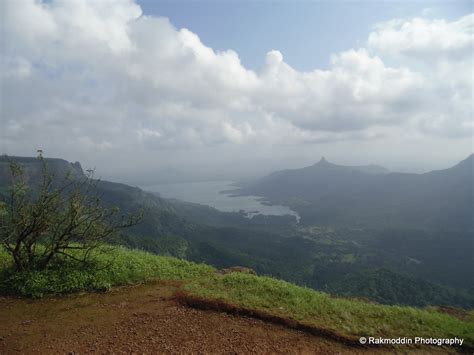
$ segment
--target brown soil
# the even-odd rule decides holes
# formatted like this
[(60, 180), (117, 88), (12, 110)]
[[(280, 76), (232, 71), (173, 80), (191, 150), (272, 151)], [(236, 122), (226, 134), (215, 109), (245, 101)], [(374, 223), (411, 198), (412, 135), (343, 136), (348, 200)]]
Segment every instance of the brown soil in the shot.
[(218, 312), (193, 309), (179, 304), (172, 299), (177, 289), (177, 284), (156, 284), (117, 289), (107, 294), (86, 294), (67, 297), (32, 300), (0, 298), (0, 354), (29, 353), (51, 354), (60, 353), (174, 353), (201, 353), (226, 354), (249, 353), (324, 354), (373, 352), (377, 349), (363, 349), (347, 345), (334, 340), (255, 319)]
[(219, 300), (212, 300), (201, 297), (195, 296), (181, 290), (175, 293), (174, 297), (179, 303), (196, 309), (217, 311), (239, 316), (246, 316), (287, 327), (292, 329), (301, 330), (307, 333), (318, 336), (322, 336), (325, 338), (334, 340), (352, 347), (368, 348), (359, 343), (359, 337), (342, 335), (330, 330), (315, 326), (310, 324), (306, 324), (291, 318), (277, 316), (267, 312), (243, 307), (232, 304)]

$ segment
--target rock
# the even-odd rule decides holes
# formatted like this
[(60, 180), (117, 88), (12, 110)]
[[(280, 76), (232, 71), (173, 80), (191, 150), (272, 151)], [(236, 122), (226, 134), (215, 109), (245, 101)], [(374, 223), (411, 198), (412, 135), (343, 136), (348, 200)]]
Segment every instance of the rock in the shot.
[(253, 269), (245, 267), (239, 266), (232, 266), (234, 267), (225, 268), (217, 271), (218, 274), (220, 274), (224, 275), (237, 272), (240, 273), (255, 275), (257, 275), (257, 274)]

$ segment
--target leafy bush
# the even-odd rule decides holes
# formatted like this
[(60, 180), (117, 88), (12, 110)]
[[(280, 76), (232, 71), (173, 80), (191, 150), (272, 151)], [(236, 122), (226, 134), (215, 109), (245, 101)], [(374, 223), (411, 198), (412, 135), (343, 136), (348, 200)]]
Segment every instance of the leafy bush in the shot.
[[(97, 189), (98, 180), (94, 180), (92, 169), (85, 175), (73, 175), (69, 170), (63, 178), (50, 173), (47, 162), (39, 152), (38, 162), (41, 166), (41, 172), (38, 180), (32, 182), (22, 166), (12, 161), (10, 165), (11, 182), (8, 195), (0, 194), (0, 243), (11, 256), (18, 271), (35, 271), (44, 270), (59, 257), (71, 259), (85, 264), (90, 262), (92, 253), (112, 237), (119, 230), (133, 226), (140, 222), (142, 214), (117, 217), (118, 208), (107, 208), (102, 205), (101, 197)], [(82, 250), (86, 252), (78, 254), (73, 250)]]

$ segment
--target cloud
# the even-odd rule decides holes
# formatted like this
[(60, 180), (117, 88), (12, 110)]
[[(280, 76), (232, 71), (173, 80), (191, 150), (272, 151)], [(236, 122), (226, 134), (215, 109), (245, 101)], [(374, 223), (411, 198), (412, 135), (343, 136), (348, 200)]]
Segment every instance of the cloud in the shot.
[(394, 55), (403, 55), (420, 57), (433, 56), (434, 61), (447, 57), (466, 56), (471, 52), (474, 40), (474, 14), (470, 14), (452, 22), (448, 22), (442, 19), (434, 19), (416, 18), (408, 20), (404, 20), (398, 19), (376, 25), (374, 32), (370, 33), (368, 40), (368, 45), (380, 51)]
[(395, 20), (377, 25), (369, 35), (366, 48), (351, 49), (333, 55), (329, 69), (301, 72), (291, 67), (278, 50), (268, 51), (263, 69), (256, 71), (245, 68), (234, 50), (216, 51), (202, 43), (198, 35), (187, 29), (176, 29), (167, 18), (144, 15), (140, 7), (131, 0), (97, 1), (59, 1), (7, 0), (1, 2), (0, 9), (4, 15), (0, 44), (2, 60), (2, 142), (11, 152), (35, 145), (51, 152), (69, 152), (122, 154), (123, 150), (140, 152), (226, 145), (289, 145), (348, 140), (368, 140), (391, 134), (391, 126), (426, 135), (465, 136), (472, 132), (472, 82), (466, 73), (472, 70), (473, 14), (452, 22), (419, 18), (404, 21)]
[(368, 38), (368, 46), (373, 50), (401, 61), (409, 62), (418, 67), (427, 80), (423, 88), (423, 93), (418, 100), (424, 109), (413, 113), (412, 117), (418, 124), (418, 128), (427, 133), (445, 136), (467, 136), (473, 134), (472, 76), (474, 65), (473, 59), (474, 37), (474, 14), (470, 14), (452, 22), (436, 19), (415, 18), (410, 20), (395, 20), (384, 23), (378, 24)]
[(347, 51), (333, 56), (331, 69), (326, 71), (318, 70), (310, 72), (297, 72), (284, 63), (281, 54), (277, 56), (271, 52), (264, 73), (260, 76), (265, 87), (261, 103), (264, 108), (292, 123), (299, 128), (310, 131), (338, 132), (357, 131), (380, 125), (395, 124), (402, 123), (406, 118), (404, 105), (408, 104), (413, 93), (422, 87), (423, 81), (421, 76), (405, 68), (394, 68), (386, 67), (380, 58), (375, 56), (371, 57), (365, 49)]

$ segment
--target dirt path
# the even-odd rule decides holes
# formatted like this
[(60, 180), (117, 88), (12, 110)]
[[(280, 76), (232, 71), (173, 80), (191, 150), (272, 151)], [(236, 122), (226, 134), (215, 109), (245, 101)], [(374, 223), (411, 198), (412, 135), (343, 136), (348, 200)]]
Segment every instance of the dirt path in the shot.
[(156, 284), (136, 287), (118, 289), (106, 294), (89, 294), (39, 300), (24, 300), (0, 298), (0, 354), (31, 353), (53, 354), (58, 353), (180, 353), (203, 353), (224, 354), (247, 353), (295, 353), (304, 354), (359, 353), (358, 348), (350, 348), (337, 342), (250, 318), (237, 317), (223, 313), (196, 310), (179, 305), (170, 299), (176, 289), (176, 285), (168, 284)]

